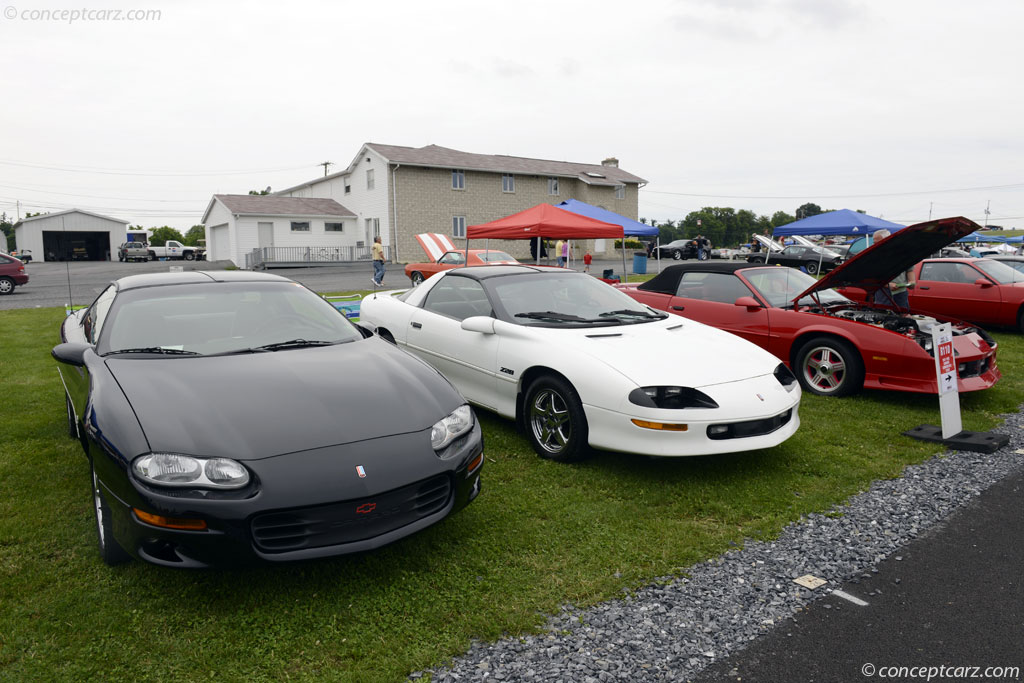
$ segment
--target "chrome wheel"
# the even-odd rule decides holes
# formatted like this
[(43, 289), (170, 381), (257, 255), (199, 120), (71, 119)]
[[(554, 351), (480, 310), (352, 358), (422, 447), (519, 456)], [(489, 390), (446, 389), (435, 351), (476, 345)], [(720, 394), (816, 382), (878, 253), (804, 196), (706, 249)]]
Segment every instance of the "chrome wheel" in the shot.
[(801, 348), (797, 355), (798, 376), (804, 388), (812, 393), (827, 396), (844, 396), (858, 391), (863, 385), (864, 373), (863, 364), (858, 352), (846, 342), (838, 339), (818, 338), (810, 341)]
[(12, 279), (5, 277), (0, 277), (0, 294), (9, 294), (13, 292), (15, 287), (15, 283)]
[(416, 286), (420, 285), (425, 279), (422, 273), (418, 271), (416, 271), (411, 274), (410, 278), (413, 285)]
[(579, 397), (571, 385), (559, 376), (540, 377), (530, 385), (524, 405), (527, 434), (536, 452), (542, 457), (562, 462), (575, 462), (588, 456), (587, 422)]

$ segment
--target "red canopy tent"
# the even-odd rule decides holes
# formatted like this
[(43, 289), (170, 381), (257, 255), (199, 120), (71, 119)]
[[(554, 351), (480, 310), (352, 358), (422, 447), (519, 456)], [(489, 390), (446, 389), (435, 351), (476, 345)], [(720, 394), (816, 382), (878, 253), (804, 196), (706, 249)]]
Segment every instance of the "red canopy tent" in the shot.
[[(567, 211), (545, 203), (512, 215), (486, 223), (467, 227), (467, 253), (469, 239), (524, 239), (539, 238), (562, 239), (601, 238), (624, 238), (624, 230), (621, 225), (605, 222)], [(625, 258), (623, 249), (623, 278), (625, 274)]]

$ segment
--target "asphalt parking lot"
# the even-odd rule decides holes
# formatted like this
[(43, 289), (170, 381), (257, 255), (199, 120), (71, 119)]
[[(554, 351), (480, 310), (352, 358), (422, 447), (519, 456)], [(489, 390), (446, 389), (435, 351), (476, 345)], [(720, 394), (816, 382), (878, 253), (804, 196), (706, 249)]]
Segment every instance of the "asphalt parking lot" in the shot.
[[(0, 310), (21, 308), (60, 307), (70, 302), (76, 304), (89, 304), (111, 281), (130, 275), (144, 273), (168, 272), (173, 268), (180, 268), (185, 271), (206, 270), (223, 270), (230, 266), (230, 262), (179, 261), (125, 262), (111, 261), (77, 262), (31, 262), (25, 266), (30, 279), (27, 285), (16, 288), (12, 294), (0, 297)], [(303, 284), (316, 292), (328, 292), (372, 289), (372, 266), (368, 261), (329, 266), (271, 269), (266, 272), (290, 278)], [(389, 264), (384, 280), (384, 289), (398, 289), (410, 286), (409, 280), (405, 277), (403, 264)], [(607, 268), (619, 273), (622, 269), (622, 261), (594, 261), (591, 273), (599, 274)], [(577, 269), (582, 270), (582, 262), (575, 262)], [(632, 263), (627, 263), (630, 273)]]

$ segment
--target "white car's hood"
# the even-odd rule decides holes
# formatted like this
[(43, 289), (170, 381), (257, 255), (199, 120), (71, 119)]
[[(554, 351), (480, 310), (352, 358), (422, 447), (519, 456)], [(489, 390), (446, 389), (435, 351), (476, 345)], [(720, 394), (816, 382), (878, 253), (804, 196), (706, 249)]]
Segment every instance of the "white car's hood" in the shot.
[(772, 373), (781, 361), (754, 344), (732, 334), (677, 316), (671, 316), (664, 321), (583, 329), (543, 329), (557, 334), (577, 349), (617, 370), (640, 386), (679, 384), (696, 388), (738, 381)]

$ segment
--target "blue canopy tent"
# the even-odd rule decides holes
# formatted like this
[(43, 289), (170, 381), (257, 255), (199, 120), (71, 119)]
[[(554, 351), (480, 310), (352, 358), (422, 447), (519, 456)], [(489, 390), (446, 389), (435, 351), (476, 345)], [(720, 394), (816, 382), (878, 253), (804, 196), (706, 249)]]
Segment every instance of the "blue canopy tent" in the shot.
[(986, 235), (977, 231), (957, 240), (958, 243), (1004, 243), (1008, 241), (1007, 238), (993, 235)]
[(905, 226), (847, 209), (842, 209), (812, 216), (781, 226), (775, 227), (772, 234), (776, 237), (795, 235), (859, 235), (870, 234), (879, 229), (888, 229), (891, 233), (900, 230)]
[[(623, 226), (624, 236), (632, 236), (655, 237), (660, 233), (656, 226), (649, 226), (611, 211), (573, 199), (569, 199), (560, 203), (555, 207), (594, 219)], [(623, 253), (626, 247), (623, 243)]]

